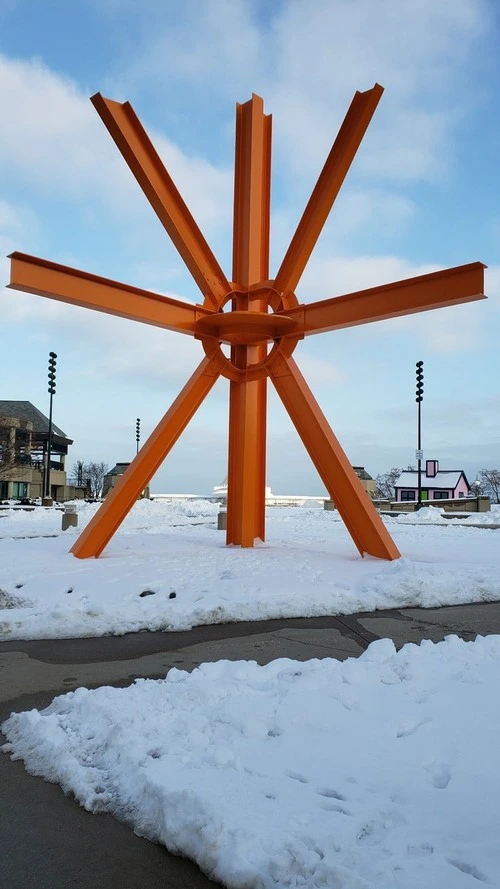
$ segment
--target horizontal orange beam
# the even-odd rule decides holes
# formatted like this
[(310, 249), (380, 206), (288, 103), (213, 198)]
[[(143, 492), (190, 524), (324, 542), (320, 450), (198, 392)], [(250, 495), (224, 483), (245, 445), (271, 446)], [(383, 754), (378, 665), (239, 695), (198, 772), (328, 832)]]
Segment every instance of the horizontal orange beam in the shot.
[(412, 278), (401, 281), (287, 309), (280, 313), (297, 320), (305, 334), (314, 334), (415, 313), (484, 299), (484, 264), (478, 262)]
[(213, 308), (218, 307), (230, 289), (225, 276), (208, 244), (129, 102), (121, 103), (108, 99), (97, 93), (91, 100), (100, 117), (182, 258), (204, 296)]
[(183, 333), (193, 334), (196, 322), (201, 316), (214, 314), (210, 310), (108, 279), (21, 253), (11, 253), (11, 281), (8, 288), (36, 294), (57, 300)]

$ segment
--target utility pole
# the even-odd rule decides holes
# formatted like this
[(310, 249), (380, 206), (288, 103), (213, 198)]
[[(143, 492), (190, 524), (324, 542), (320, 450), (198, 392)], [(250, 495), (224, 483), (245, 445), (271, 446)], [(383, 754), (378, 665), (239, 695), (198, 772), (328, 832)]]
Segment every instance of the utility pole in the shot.
[(423, 369), (423, 360), (416, 362), (416, 391), (417, 413), (417, 448), (416, 455), (418, 471), (418, 498), (416, 508), (418, 511), (422, 506), (422, 486), (421, 481), (422, 463), (423, 455), (421, 437), (421, 404), (423, 400), (423, 380), (424, 376)]

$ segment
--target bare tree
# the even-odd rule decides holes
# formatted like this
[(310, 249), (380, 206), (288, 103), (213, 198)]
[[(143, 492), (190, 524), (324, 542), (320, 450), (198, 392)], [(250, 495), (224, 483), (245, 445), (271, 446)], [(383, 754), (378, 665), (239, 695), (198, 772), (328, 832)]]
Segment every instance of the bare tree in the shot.
[(477, 478), (474, 482), (471, 483), (470, 488), (470, 494), (474, 496), (484, 495), (486, 493), (483, 482)]
[(376, 476), (376, 483), (375, 498), (386, 499), (393, 499), (395, 496), (395, 484), (399, 477), (403, 471), (408, 471), (412, 472), (416, 471), (414, 466), (408, 465), (405, 470), (398, 467), (393, 467), (390, 471)]
[(487, 494), (493, 503), (500, 503), (500, 470), (496, 469), (481, 469), (478, 473), (476, 481), (482, 489), (481, 493)]
[(77, 484), (86, 486), (89, 494), (93, 499), (99, 499), (102, 495), (104, 478), (107, 473), (109, 468), (106, 463), (93, 461), (86, 462), (79, 460), (72, 466), (72, 474)]

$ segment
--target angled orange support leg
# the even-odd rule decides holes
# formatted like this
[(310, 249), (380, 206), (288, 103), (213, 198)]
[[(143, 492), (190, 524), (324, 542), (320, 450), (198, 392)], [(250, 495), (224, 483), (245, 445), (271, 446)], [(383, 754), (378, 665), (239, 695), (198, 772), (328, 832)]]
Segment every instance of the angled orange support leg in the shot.
[(383, 559), (393, 560), (399, 558), (400, 554), (368, 495), (363, 487), (293, 359), (277, 356), (269, 370), (270, 377), (306, 448), (361, 555), (368, 554)]
[(293, 237), (276, 277), (274, 286), (278, 292), (283, 294), (295, 290), (361, 142), (382, 95), (384, 89), (376, 83), (373, 88), (364, 92), (356, 92), (349, 109)]
[(127, 102), (122, 104), (108, 99), (97, 93), (91, 100), (106, 127), (181, 256), (211, 308), (216, 308), (230, 289), (224, 274), (183, 199), (167, 171), (131, 105)]
[(98, 557), (112, 537), (179, 437), (218, 378), (219, 372), (214, 363), (204, 359), (151, 435), (145, 443), (116, 486), (112, 489), (95, 515), (79, 537), (70, 551), (78, 558)]
[[(269, 268), (271, 117), (264, 115), (262, 99), (254, 95), (249, 102), (237, 106), (233, 257), (233, 280), (245, 289), (268, 278)], [(226, 543), (251, 547), (256, 539), (265, 540), (265, 472), (267, 379), (248, 381), (244, 379), (230, 381), (227, 522)], [(244, 371), (249, 366), (262, 360), (267, 355), (267, 347), (265, 343), (257, 345), (236, 345), (232, 347), (231, 356), (234, 366)], [(268, 312), (267, 301), (256, 299), (250, 301), (246, 292), (233, 298), (233, 310), (252, 312)]]

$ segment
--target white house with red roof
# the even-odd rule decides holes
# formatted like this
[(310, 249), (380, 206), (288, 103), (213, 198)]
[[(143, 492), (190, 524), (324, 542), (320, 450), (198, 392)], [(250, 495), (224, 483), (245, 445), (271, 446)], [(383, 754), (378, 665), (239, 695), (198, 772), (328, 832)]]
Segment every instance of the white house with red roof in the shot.
[[(463, 470), (440, 470), (438, 460), (427, 460), (425, 466), (421, 473), (421, 496), (423, 501), (432, 501), (463, 498), (469, 494), (470, 487)], [(395, 483), (395, 499), (399, 502), (411, 502), (418, 500), (418, 471), (403, 471)]]

